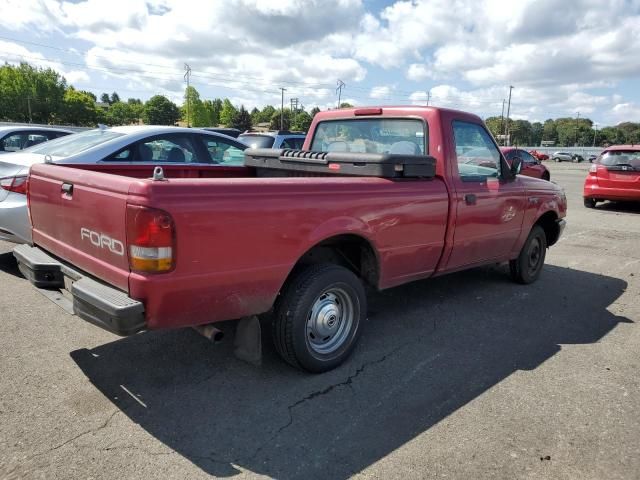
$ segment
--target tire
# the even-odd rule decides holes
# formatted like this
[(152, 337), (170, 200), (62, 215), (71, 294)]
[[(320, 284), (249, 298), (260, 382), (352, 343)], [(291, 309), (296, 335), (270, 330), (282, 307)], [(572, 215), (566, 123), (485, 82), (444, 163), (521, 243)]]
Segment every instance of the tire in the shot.
[(596, 206), (597, 200), (593, 198), (589, 198), (585, 197), (583, 198), (584, 206), (587, 208), (595, 208)]
[(580, 161), (578, 157), (573, 157), (572, 159), (572, 163), (579, 163)]
[(359, 278), (348, 269), (334, 264), (319, 264), (308, 266), (294, 274), (283, 290), (275, 306), (272, 328), (272, 335), (275, 348), (283, 359), (292, 366), (314, 373), (324, 372), (335, 368), (345, 361), (353, 351), (360, 335), (361, 328), (366, 316), (366, 297), (363, 285)]
[(516, 282), (522, 284), (529, 284), (535, 282), (541, 273), (546, 255), (547, 242), (545, 233), (541, 226), (534, 225), (517, 259), (509, 261), (511, 278)]
[(553, 157), (553, 160), (557, 163), (561, 162), (561, 159), (558, 157)]

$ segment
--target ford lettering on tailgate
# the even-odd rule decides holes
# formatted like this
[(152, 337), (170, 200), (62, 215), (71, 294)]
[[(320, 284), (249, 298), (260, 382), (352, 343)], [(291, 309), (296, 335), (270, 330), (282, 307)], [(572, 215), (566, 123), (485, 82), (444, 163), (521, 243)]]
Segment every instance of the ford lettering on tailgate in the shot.
[(111, 252), (117, 255), (123, 256), (125, 251), (123, 243), (102, 233), (90, 230), (84, 227), (80, 228), (82, 241), (89, 240), (91, 244), (99, 248), (107, 249)]

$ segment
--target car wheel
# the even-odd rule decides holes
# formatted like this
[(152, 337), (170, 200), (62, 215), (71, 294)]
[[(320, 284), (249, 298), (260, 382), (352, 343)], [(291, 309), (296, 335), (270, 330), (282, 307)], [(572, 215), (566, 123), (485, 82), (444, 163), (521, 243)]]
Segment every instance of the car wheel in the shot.
[(545, 260), (547, 243), (546, 240), (546, 235), (543, 229), (538, 225), (534, 225), (517, 259), (509, 261), (511, 278), (517, 283), (526, 284), (530, 284), (537, 280), (542, 270)]
[(561, 159), (558, 157), (553, 157), (553, 160), (557, 163), (561, 162)]
[(297, 273), (288, 283), (281, 294), (275, 307), (272, 331), (275, 348), (283, 359), (292, 366), (315, 373), (323, 372), (333, 369), (345, 361), (352, 352), (357, 342), (366, 314), (366, 297), (362, 281), (353, 273), (344, 267), (332, 264), (309, 265)]
[(587, 208), (595, 208), (597, 203), (597, 200), (593, 198), (589, 198), (585, 197), (583, 198), (584, 206)]

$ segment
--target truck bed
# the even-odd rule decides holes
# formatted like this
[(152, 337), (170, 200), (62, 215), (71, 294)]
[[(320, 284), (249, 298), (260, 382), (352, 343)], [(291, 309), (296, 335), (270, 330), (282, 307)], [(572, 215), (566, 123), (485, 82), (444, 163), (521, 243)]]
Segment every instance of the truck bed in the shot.
[[(55, 257), (113, 286), (145, 304), (147, 328), (160, 328), (190, 326), (265, 312), (270, 309), (280, 289), (296, 263), (311, 248), (331, 238), (350, 236), (368, 242), (379, 257), (376, 287), (385, 288), (430, 275), (436, 268), (443, 249), (449, 206), (448, 192), (443, 179), (392, 179), (369, 177), (323, 177), (257, 178), (253, 169), (238, 168), (234, 171), (219, 171), (225, 178), (199, 177), (170, 178), (163, 181), (43, 164), (32, 167), (30, 179), (30, 204), (34, 244)], [(144, 274), (130, 271), (127, 247), (121, 255), (118, 241), (126, 247), (128, 243), (125, 221), (127, 205), (147, 206), (169, 212), (175, 224), (175, 269), (166, 273)], [(96, 245), (83, 232), (99, 235), (102, 240)]]

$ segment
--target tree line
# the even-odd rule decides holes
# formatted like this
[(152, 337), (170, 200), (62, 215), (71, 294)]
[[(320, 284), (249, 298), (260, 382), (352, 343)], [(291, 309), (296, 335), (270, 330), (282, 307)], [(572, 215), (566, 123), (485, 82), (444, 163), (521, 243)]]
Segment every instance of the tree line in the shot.
[[(194, 127), (224, 126), (247, 130), (259, 124), (267, 125), (271, 129), (280, 129), (282, 119), (283, 129), (306, 131), (319, 108), (315, 107), (307, 112), (303, 106), (294, 110), (285, 107), (283, 111), (269, 104), (262, 109), (254, 108), (249, 112), (243, 105), (236, 107), (228, 98), (202, 99), (198, 91), (192, 86), (186, 87), (182, 107), (161, 95), (155, 95), (145, 102), (135, 98), (128, 98), (125, 102), (116, 92), (101, 94), (99, 104), (97, 97), (91, 92), (76, 89), (67, 83), (66, 79), (53, 69), (34, 67), (25, 62), (16, 66), (8, 64), (0, 65), (0, 120), (9, 121), (84, 126), (94, 126), (99, 123), (110, 125), (126, 125), (140, 123), (162, 125), (173, 125), (180, 121)], [(511, 145), (540, 145), (542, 141), (549, 141), (558, 146), (604, 146), (608, 144), (640, 143), (640, 123), (626, 122), (598, 129), (589, 118), (565, 118), (549, 119), (542, 123), (511, 119), (507, 122), (500, 116), (486, 118), (486, 124), (495, 137), (500, 140), (508, 127)], [(340, 107), (352, 106), (344, 103)]]
[[(110, 125), (126, 125), (140, 123), (162, 125), (174, 125), (180, 121), (194, 127), (224, 126), (247, 130), (258, 124), (267, 124), (272, 129), (279, 129), (281, 122), (281, 110), (269, 105), (262, 109), (254, 108), (249, 113), (242, 104), (238, 109), (228, 98), (202, 99), (194, 86), (185, 89), (183, 106), (179, 106), (162, 95), (155, 95), (145, 102), (137, 98), (121, 99), (117, 92), (101, 94), (100, 102), (92, 92), (75, 89), (72, 85), (68, 85), (65, 78), (51, 68), (38, 68), (25, 63), (16, 66), (8, 64), (0, 65), (0, 120), (30, 123), (87, 126), (94, 126), (99, 123)], [(305, 131), (309, 128), (313, 115), (319, 111), (317, 107), (308, 112), (303, 107), (293, 110), (285, 108), (282, 113), (283, 128)]]
[[(603, 146), (618, 144), (635, 144), (640, 143), (640, 123), (624, 122), (614, 126), (609, 126), (598, 129), (590, 119), (565, 117), (566, 118), (548, 119), (543, 123), (509, 119), (508, 128), (511, 145), (539, 146), (544, 142), (554, 142), (555, 146), (567, 147), (580, 146)], [(486, 118), (485, 122), (487, 126), (500, 143), (504, 142), (504, 135), (507, 129), (507, 121), (499, 116)]]

